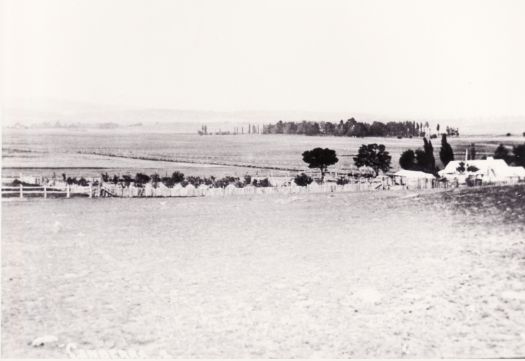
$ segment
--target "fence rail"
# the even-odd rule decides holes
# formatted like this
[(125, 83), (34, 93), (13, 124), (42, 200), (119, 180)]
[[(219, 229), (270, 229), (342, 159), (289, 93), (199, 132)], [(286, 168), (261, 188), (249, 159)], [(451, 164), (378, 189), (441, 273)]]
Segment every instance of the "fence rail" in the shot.
[(39, 196), (43, 198), (48, 198), (48, 195), (64, 195), (65, 198), (69, 198), (76, 195), (86, 196), (92, 198), (94, 194), (92, 186), (80, 187), (82, 186), (72, 186), (68, 185), (61, 189), (60, 187), (43, 185), (44, 186), (25, 186), (21, 184), (18, 186), (2, 186), (1, 191), (2, 197), (9, 196), (10, 199), (13, 196), (17, 196), (20, 198), (24, 198), (30, 195)]
[[(320, 185), (316, 183), (303, 187), (290, 183), (279, 186), (263, 187), (248, 186), (241, 188), (230, 185), (224, 188), (219, 188), (203, 186), (195, 187), (191, 185), (184, 187), (177, 185), (171, 188), (159, 184), (156, 188), (148, 184), (142, 188), (132, 185), (126, 186), (118, 184), (104, 183), (93, 186), (64, 185), (56, 186), (47, 185), (37, 186), (2, 186), (1, 190), (2, 198), (21, 198), (38, 197), (47, 198), (51, 195), (61, 197), (69, 198), (78, 196), (91, 198), (98, 197), (138, 198), (159, 197), (192, 197), (267, 194), (329, 193), (368, 192), (386, 190), (399, 190), (406, 189), (411, 190), (442, 189), (466, 187), (457, 183), (422, 179), (405, 181), (397, 184), (391, 178), (385, 177), (379, 180), (362, 179), (345, 184), (326, 183)], [(508, 181), (500, 181), (473, 185), (477, 187), (508, 185), (524, 182)]]

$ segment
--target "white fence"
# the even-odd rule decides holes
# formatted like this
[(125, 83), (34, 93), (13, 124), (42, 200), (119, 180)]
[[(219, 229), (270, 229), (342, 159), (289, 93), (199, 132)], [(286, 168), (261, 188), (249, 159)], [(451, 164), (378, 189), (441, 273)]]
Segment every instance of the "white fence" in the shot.
[(68, 185), (64, 187), (49, 186), (45, 185), (41, 186), (26, 186), (21, 185), (17, 186), (2, 186), (1, 192), (3, 197), (16, 197), (20, 198), (31, 197), (36, 197), (49, 198), (47, 197), (56, 195), (60, 197), (71, 198), (69, 197), (77, 195), (86, 196), (92, 198), (94, 194), (92, 186), (86, 186)]
[[(119, 184), (105, 183), (94, 186), (63, 185), (22, 186), (2, 186), (2, 198), (51, 197), (63, 197), (68, 198), (77, 196), (88, 197), (118, 197), (125, 198), (148, 197), (200, 197), (204, 196), (219, 197), (234, 195), (279, 194), (324, 193), (361, 192), (384, 190), (395, 190), (406, 189), (413, 190), (454, 188), (467, 186), (452, 182), (440, 182), (436, 180), (416, 179), (402, 181), (397, 185), (391, 178), (385, 177), (380, 179), (367, 179), (363, 178), (358, 181), (354, 181), (344, 185), (338, 185), (334, 183), (327, 183), (321, 184), (313, 183), (305, 187), (298, 186), (293, 183), (279, 186), (261, 187), (248, 186), (240, 188), (230, 185), (225, 188), (218, 188), (203, 186), (195, 187), (191, 184), (183, 187), (179, 184), (171, 188), (167, 187), (160, 182), (155, 188), (150, 183), (141, 188), (133, 185), (126, 186)], [(494, 182), (475, 185), (475, 187), (506, 185), (510, 185), (523, 182), (510, 180), (494, 183)]]

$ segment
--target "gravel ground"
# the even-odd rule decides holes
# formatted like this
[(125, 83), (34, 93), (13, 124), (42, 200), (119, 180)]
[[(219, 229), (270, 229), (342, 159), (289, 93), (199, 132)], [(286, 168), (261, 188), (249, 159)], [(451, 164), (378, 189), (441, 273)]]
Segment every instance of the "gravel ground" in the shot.
[[(417, 193), (401, 191), (353, 194), (322, 194), (239, 196), (224, 198), (164, 199), (51, 199), (2, 202), (2, 357), (32, 357), (105, 356), (120, 352), (123, 356), (220, 357), (505, 357), (525, 356), (525, 186)], [(57, 337), (39, 342), (43, 346), (30, 345), (36, 338), (47, 335)]]

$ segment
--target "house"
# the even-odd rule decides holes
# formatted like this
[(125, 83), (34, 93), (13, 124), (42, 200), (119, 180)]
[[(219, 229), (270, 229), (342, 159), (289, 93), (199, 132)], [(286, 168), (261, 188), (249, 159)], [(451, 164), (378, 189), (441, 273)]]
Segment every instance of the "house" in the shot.
[(492, 183), (493, 182), (516, 182), (525, 180), (525, 168), (521, 167), (510, 167), (503, 159), (495, 159), (491, 156), (483, 160), (450, 161), (444, 169), (438, 172), (440, 176), (450, 181), (457, 181), (460, 183), (465, 183), (467, 179), (478, 179), (484, 182)]

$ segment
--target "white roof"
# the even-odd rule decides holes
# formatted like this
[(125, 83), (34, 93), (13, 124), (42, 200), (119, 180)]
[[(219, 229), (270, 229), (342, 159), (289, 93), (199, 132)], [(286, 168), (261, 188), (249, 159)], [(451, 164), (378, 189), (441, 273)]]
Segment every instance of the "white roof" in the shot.
[(434, 175), (420, 171), (414, 171), (402, 169), (401, 170), (393, 174), (396, 176), (404, 177), (414, 179), (435, 179)]
[(478, 170), (475, 172), (470, 172), (466, 171), (465, 174), (480, 174), (485, 175), (491, 177), (504, 177), (513, 176), (514, 173), (509, 166), (504, 160), (500, 159), (495, 159), (491, 157), (484, 160), (461, 160), (453, 161), (449, 162), (445, 168), (438, 173), (441, 175), (451, 174), (455, 175), (460, 174), (457, 170), (458, 167), (460, 167), (460, 163), (463, 163), (466, 170), (470, 166), (475, 166)]

